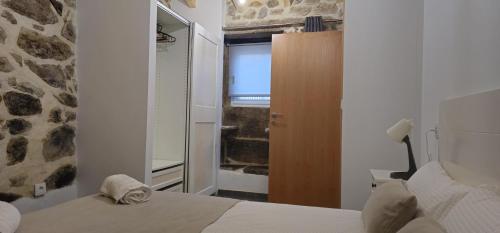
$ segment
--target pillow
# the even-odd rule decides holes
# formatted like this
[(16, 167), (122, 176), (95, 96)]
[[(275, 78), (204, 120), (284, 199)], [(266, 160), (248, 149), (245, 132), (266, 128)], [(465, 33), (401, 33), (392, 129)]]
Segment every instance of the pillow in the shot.
[(489, 190), (497, 194), (498, 195), (500, 195), (500, 186), (491, 184), (484, 184), (477, 187), (480, 188), (484, 189)]
[(376, 189), (372, 194), (366, 204), (362, 212), (362, 219), (367, 233), (395, 233), (408, 223), (408, 222), (414, 218), (417, 212), (417, 201), (414, 195), (411, 194), (404, 186), (401, 182), (397, 181), (398, 182), (391, 182), (384, 184)]
[(500, 233), (500, 196), (494, 192), (486, 189), (477, 188), (472, 191), (453, 207), (447, 216), (443, 220), (442, 225), (447, 229), (449, 233), (468, 233), (472, 232), (477, 233)]
[(10, 204), (9, 203), (0, 201), (0, 232), (3, 233), (14, 233), (17, 229), (20, 223), (21, 219), (21, 215), (17, 208)]
[(441, 221), (455, 204), (463, 198), (472, 188), (472, 187), (458, 183), (451, 178), (441, 166), (439, 162), (435, 161), (427, 164), (421, 168), (407, 181), (406, 185), (409, 191), (416, 195), (419, 207), (428, 216), (438, 221)]
[(397, 232), (400, 233), (446, 233), (446, 231), (441, 225), (431, 218), (425, 217), (421, 217), (423, 218), (418, 218), (414, 220), (409, 223), (399, 231)]

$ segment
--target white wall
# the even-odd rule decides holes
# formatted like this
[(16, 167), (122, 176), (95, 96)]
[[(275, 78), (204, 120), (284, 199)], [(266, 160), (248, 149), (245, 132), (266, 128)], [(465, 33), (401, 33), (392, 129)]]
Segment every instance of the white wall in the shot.
[[(420, 141), (419, 123), (420, 119), (421, 79), (421, 38), (423, 7), (423, 0), (382, 0), (380, 1), (346, 1), (345, 27), (344, 82), (342, 163), (342, 208), (353, 209), (361, 209), (368, 197), (371, 189), (371, 180), (369, 169), (407, 169), (407, 154), (405, 146), (397, 144), (389, 139), (386, 134), (386, 129), (404, 117), (414, 119), (417, 127), (412, 136), (413, 145), (419, 145)], [(415, 154), (419, 155), (419, 146), (415, 146)]]
[(72, 185), (63, 188), (51, 191), (42, 197), (36, 198), (23, 198), (19, 199), (12, 203), (23, 214), (57, 205), (74, 199), (77, 197), (77, 185)]
[(234, 171), (224, 170), (220, 169), (218, 175), (219, 189), (223, 190), (227, 190), (245, 192), (267, 194), (268, 192), (269, 180), (268, 176), (262, 175), (247, 174), (241, 171)]
[(97, 192), (100, 184), (107, 175), (125, 173), (141, 181), (147, 180), (146, 169), (152, 165), (146, 163), (146, 147), (148, 134), (147, 130), (149, 99), (154, 97), (148, 96), (148, 90), (154, 77), (149, 71), (154, 69), (154, 65), (149, 62), (154, 59), (156, 49), (152, 47), (155, 38), (150, 38), (150, 35), (155, 35), (156, 19), (156, 5), (149, 1), (125, 0), (87, 0), (78, 2), (78, 13), (79, 29), (77, 69), (79, 77), (79, 101), (77, 147), (78, 153), (78, 191), (80, 196)]
[(179, 14), (185, 18), (193, 22), (197, 22), (214, 35), (220, 38), (222, 34), (223, 4), (223, 0), (197, 0), (197, 8), (189, 8), (184, 2), (184, 0), (173, 0), (171, 4), (172, 9)]
[[(438, 111), (439, 103), (448, 98), (465, 95), (486, 90), (500, 88), (500, 0), (480, 0), (476, 1), (462, 0), (425, 0), (423, 71), (422, 120), (422, 134), (430, 128), (434, 127), (438, 122)], [(432, 154), (437, 155), (437, 148), (433, 147)], [(425, 140), (422, 146), (422, 151), (425, 151)], [(427, 161), (425, 155), (421, 161)]]

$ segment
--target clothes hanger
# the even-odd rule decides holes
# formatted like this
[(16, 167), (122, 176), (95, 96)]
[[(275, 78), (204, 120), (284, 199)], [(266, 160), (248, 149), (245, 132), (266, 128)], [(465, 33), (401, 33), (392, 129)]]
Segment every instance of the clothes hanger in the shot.
[(157, 25), (157, 32), (156, 41), (159, 43), (174, 43), (176, 42), (176, 38), (162, 31), (163, 27), (162, 25), (158, 24)]

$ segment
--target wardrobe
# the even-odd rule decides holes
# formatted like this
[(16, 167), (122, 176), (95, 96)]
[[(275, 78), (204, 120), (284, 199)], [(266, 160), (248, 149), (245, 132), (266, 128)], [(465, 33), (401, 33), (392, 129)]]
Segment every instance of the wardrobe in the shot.
[(79, 2), (79, 13), (84, 22), (78, 22), (81, 41), (79, 48), (80, 102), (78, 148), (78, 195), (82, 196), (97, 192), (100, 184), (105, 177), (114, 174), (127, 174), (157, 190), (163, 190), (204, 194), (210, 195), (217, 191), (216, 169), (220, 132), (221, 78), (219, 56), (220, 40), (197, 23), (190, 21), (157, 1), (113, 0), (91, 0)]

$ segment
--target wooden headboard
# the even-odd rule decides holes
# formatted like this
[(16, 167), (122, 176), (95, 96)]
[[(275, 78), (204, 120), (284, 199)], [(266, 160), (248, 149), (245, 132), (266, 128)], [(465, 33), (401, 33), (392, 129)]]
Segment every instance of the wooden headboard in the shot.
[(481, 183), (496, 184), (500, 184), (500, 89), (452, 99), (442, 102), (440, 106), (439, 121), (439, 158), (451, 176), (465, 183), (476, 185)]

